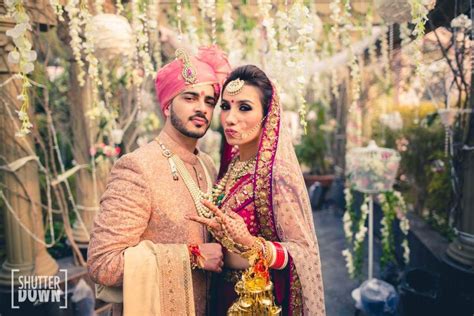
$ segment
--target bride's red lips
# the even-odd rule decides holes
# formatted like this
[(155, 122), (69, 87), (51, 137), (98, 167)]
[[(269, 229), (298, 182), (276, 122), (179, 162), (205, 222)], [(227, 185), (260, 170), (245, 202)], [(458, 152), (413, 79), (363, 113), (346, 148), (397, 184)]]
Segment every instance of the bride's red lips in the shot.
[(236, 131), (232, 129), (228, 128), (224, 130), (225, 134), (229, 136), (234, 138), (238, 136), (239, 133)]

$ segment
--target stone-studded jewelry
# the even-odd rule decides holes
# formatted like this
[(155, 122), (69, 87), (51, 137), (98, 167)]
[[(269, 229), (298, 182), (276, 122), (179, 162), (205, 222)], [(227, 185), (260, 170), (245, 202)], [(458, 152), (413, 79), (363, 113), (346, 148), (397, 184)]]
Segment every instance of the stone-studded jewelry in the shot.
[(225, 90), (229, 95), (234, 96), (240, 93), (242, 90), (245, 83), (245, 81), (240, 79), (241, 78), (238, 78), (228, 83)]
[(186, 168), (183, 161), (176, 155), (175, 155), (168, 149), (164, 145), (157, 137), (157, 141), (162, 151), (163, 156), (167, 158), (171, 169), (172, 174), (174, 179), (180, 175), (184, 183), (191, 195), (197, 211), (198, 215), (205, 218), (213, 218), (215, 215), (202, 204), (201, 200), (205, 199), (211, 193), (212, 181), (202, 160), (197, 156), (199, 162), (204, 170), (206, 174), (206, 179), (208, 190), (207, 194), (202, 192)]
[(186, 84), (192, 84), (196, 83), (197, 79), (197, 73), (195, 68), (190, 61), (188, 54), (182, 49), (177, 49), (175, 53), (176, 59), (178, 59), (182, 60), (183, 64), (183, 69), (181, 73), (184, 80), (185, 80)]
[(265, 115), (260, 122), (249, 131), (247, 132), (242, 133), (240, 139), (242, 140), (246, 138), (260, 128), (261, 125), (264, 121), (266, 117)]

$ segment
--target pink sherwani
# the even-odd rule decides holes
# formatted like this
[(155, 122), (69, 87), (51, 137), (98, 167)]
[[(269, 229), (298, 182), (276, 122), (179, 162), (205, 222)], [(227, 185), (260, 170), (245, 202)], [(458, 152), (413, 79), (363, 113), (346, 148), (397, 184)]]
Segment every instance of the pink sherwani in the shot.
[[(176, 244), (204, 243), (208, 241), (208, 235), (203, 225), (184, 219), (185, 214), (197, 214), (192, 198), (181, 178), (177, 181), (173, 180), (168, 161), (163, 155), (158, 143), (153, 141), (129, 154), (123, 156), (115, 164), (111, 172), (107, 186), (100, 203), (100, 211), (95, 220), (88, 251), (88, 269), (93, 282), (108, 286), (121, 286), (123, 279), (125, 249), (136, 245), (143, 240), (150, 240), (155, 243)], [(183, 160), (190, 174), (203, 190), (207, 190), (205, 173), (196, 155), (202, 159), (210, 173), (212, 180), (215, 180), (216, 172), (210, 157), (199, 151), (192, 153), (174, 142), (166, 133), (162, 132), (159, 137), (164, 145)], [(203, 270), (193, 270), (194, 297), (197, 315), (206, 315), (208, 279)], [(114, 305), (114, 315), (119, 314), (122, 307)]]

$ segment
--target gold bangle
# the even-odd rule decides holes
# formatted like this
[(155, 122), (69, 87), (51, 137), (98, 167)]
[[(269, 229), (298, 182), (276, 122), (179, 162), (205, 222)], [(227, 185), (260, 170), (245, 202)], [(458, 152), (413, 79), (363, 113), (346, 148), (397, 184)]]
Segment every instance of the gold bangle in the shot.
[(265, 249), (265, 258), (267, 262), (267, 266), (268, 264), (270, 266), (273, 260), (273, 248), (272, 250), (273, 244), (271, 242), (267, 241), (265, 241), (266, 248)]

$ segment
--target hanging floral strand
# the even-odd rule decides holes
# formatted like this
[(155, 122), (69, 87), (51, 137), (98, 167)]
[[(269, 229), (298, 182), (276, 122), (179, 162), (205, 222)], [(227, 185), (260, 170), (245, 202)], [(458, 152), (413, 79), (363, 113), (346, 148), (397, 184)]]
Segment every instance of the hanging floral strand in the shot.
[(293, 55), (293, 60), (296, 64), (297, 68), (298, 96), (298, 101), (299, 107), (298, 112), (300, 116), (300, 123), (304, 130), (305, 135), (307, 131), (307, 123), (306, 119), (307, 113), (306, 101), (305, 97), (306, 87), (308, 80), (304, 73), (307, 66), (304, 61), (308, 60), (306, 53), (314, 50), (316, 45), (312, 37), (311, 37), (314, 31), (313, 18), (310, 14), (309, 8), (304, 5), (300, 2), (297, 2), (291, 7), (289, 16), (291, 22), (295, 29), (297, 35), (299, 35), (294, 44), (294, 46), (289, 49), (294, 50)]
[(217, 44), (217, 39), (216, 20), (216, 0), (209, 0), (209, 12), (211, 20), (211, 36), (212, 44), (215, 45)]
[(416, 45), (419, 49), (415, 52), (414, 58), (416, 67), (416, 72), (417, 76), (423, 76), (423, 72), (421, 68), (422, 58), (422, 53), (421, 51), (423, 42), (423, 38), (425, 34), (425, 24), (428, 19), (428, 15), (429, 11), (433, 5), (433, 1), (429, 0), (409, 0), (411, 8), (411, 16), (412, 18), (411, 23), (414, 24), (414, 28), (411, 34), (416, 37), (415, 40)]
[(157, 69), (161, 68), (162, 63), (161, 52), (161, 42), (159, 36), (158, 21), (159, 7), (158, 0), (152, 0), (149, 2), (148, 9), (149, 16), (148, 21), (148, 32), (149, 32), (152, 45), (153, 58)]
[(354, 278), (360, 275), (363, 261), (363, 244), (367, 232), (367, 228), (365, 225), (369, 212), (369, 208), (368, 204), (370, 199), (368, 195), (364, 195), (364, 201), (360, 208), (360, 214), (358, 219), (353, 208), (353, 200), (352, 193), (350, 188), (346, 188), (344, 192), (346, 200), (346, 211), (343, 218), (344, 231), (347, 243), (349, 244), (349, 248), (342, 251), (342, 253), (346, 261), (346, 267), (351, 278)]
[(182, 33), (182, 6), (181, 4), (182, 0), (176, 0), (177, 21), (178, 35), (178, 39), (181, 43), (183, 34)]
[(144, 0), (137, 0), (132, 2), (132, 22), (134, 32), (137, 50), (136, 53), (136, 57), (141, 63), (143, 67), (145, 73), (145, 77), (154, 76), (155, 72), (151, 59), (149, 48), (149, 39), (147, 33), (148, 28), (147, 7), (147, 2)]
[(227, 35), (223, 37), (225, 45), (226, 45), (227, 51), (232, 52), (233, 50), (233, 45), (237, 39), (237, 34), (235, 34), (234, 27), (234, 21), (232, 17), (233, 7), (231, 2), (227, 2), (225, 8), (222, 18), (223, 20), (223, 24), (224, 34)]
[(116, 11), (117, 9), (116, 13), (117, 15), (121, 15), (123, 13), (124, 9), (124, 8), (123, 4), (121, 0), (116, 0)]
[(69, 34), (71, 38), (70, 44), (73, 52), (74, 59), (77, 65), (77, 69), (78, 73), (77, 75), (77, 79), (80, 86), (84, 86), (85, 82), (84, 78), (85, 76), (84, 67), (84, 63), (82, 59), (82, 52), (81, 54), (82, 46), (82, 41), (80, 35), (82, 31), (81, 29), (82, 23), (81, 19), (79, 17), (79, 0), (69, 0), (65, 8), (68, 15), (69, 21)]
[[(395, 241), (393, 233), (393, 221), (398, 218), (400, 229), (404, 236), (401, 245), (403, 249), (403, 260), (405, 264), (409, 264), (410, 251), (407, 238), (410, 225), (406, 216), (407, 210), (405, 202), (400, 192), (394, 190), (381, 193), (377, 196), (382, 208), (383, 216), (381, 223), (382, 247), (382, 254), (381, 263), (383, 267), (390, 262), (395, 262)], [(366, 222), (369, 211), (369, 196), (365, 194), (364, 201), (360, 208), (360, 213), (359, 217), (354, 210), (354, 201), (351, 188), (347, 188), (344, 190), (346, 205), (346, 210), (343, 217), (343, 228), (346, 240), (349, 247), (342, 252), (345, 259), (349, 275), (353, 278), (360, 276), (363, 260), (363, 244), (367, 231)]]
[(96, 14), (101, 14), (103, 13), (103, 9), (104, 1), (106, 0), (95, 0), (95, 8)]
[(51, 6), (53, 9), (54, 13), (58, 16), (58, 20), (62, 22), (64, 21), (63, 14), (64, 13), (62, 5), (60, 4), (58, 0), (50, 0), (49, 2)]
[(399, 226), (404, 236), (404, 240), (402, 241), (403, 257), (405, 264), (409, 263), (410, 250), (408, 246), (407, 238), (409, 230), (409, 222), (406, 216), (407, 211), (405, 202), (400, 192), (396, 191), (387, 191), (389, 192), (382, 193), (378, 195), (378, 199), (381, 204), (381, 206), (383, 213), (383, 217), (381, 221), (382, 227), (381, 226), (382, 244), (382, 254), (381, 263), (383, 267), (390, 262), (395, 262), (395, 241), (393, 231), (393, 221), (398, 218), (399, 222)]
[(6, 1), (8, 15), (12, 17), (16, 24), (14, 28), (7, 30), (6, 35), (12, 38), (15, 45), (14, 49), (9, 53), (7, 58), (9, 63), (18, 65), (18, 73), (13, 77), (21, 80), (21, 91), (17, 98), (21, 103), (20, 110), (16, 111), (21, 124), (20, 130), (16, 134), (17, 137), (23, 137), (30, 133), (32, 126), (28, 115), (28, 111), (30, 102), (28, 93), (28, 89), (31, 85), (27, 75), (34, 70), (34, 62), (37, 57), (37, 53), (32, 49), (32, 45), (27, 36), (28, 32), (32, 30), (29, 17), (21, 0), (19, 1)]

